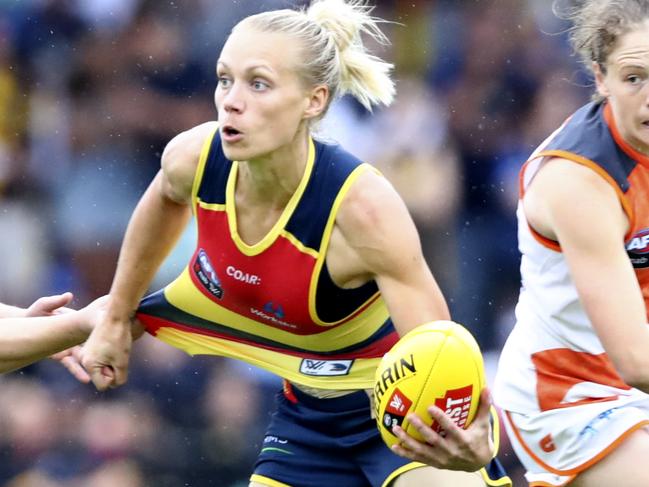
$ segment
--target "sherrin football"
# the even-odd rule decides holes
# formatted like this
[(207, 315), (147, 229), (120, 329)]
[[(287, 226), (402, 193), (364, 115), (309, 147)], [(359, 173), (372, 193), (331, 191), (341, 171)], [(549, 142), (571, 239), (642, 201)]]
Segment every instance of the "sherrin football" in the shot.
[(399, 441), (392, 431), (393, 425), (400, 425), (409, 435), (423, 442), (421, 435), (404, 417), (411, 412), (417, 413), (422, 420), (429, 423), (434, 430), (440, 431), (440, 427), (428, 415), (427, 408), (433, 404), (446, 412), (459, 427), (467, 428), (477, 411), (480, 393), (485, 386), (485, 377), (483, 359), (478, 345), (471, 333), (462, 326), (452, 321), (435, 321), (417, 327), (402, 337), (383, 358), (376, 372), (374, 392), (376, 419), (383, 440), (389, 447)]

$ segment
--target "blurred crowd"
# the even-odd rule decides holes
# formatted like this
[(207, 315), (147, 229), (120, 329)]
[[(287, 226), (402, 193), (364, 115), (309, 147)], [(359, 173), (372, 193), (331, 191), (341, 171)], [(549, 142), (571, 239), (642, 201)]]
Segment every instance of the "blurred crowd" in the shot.
[[(137, 201), (157, 170), (162, 149), (174, 134), (214, 117), (215, 60), (231, 27), (244, 16), (263, 10), (287, 7), (301, 2), (279, 0), (0, 0), (0, 208), (1, 302), (26, 306), (38, 297), (72, 289), (79, 306), (108, 291), (125, 227)], [(425, 255), (451, 305), (453, 317), (476, 334), (492, 371), (500, 348), (512, 324), (519, 283), (515, 219), (518, 169), (529, 153), (590, 95), (590, 82), (569, 52), (564, 23), (554, 17), (548, 0), (381, 0), (375, 14), (395, 22), (382, 25), (393, 44), (376, 52), (396, 64), (397, 94), (395, 105), (369, 113), (350, 99), (339, 100), (319, 128), (320, 137), (337, 140), (361, 158), (377, 166), (402, 193), (420, 231)], [(128, 386), (100, 394), (68, 377), (59, 365), (47, 361), (0, 378), (0, 483), (13, 487), (245, 486), (263, 436), (278, 379), (245, 365), (214, 357), (191, 358), (147, 336), (134, 345)], [(178, 274), (192, 250), (194, 231), (190, 228), (161, 270), (154, 287), (160, 288)], [(504, 439), (503, 461), (522, 485), (519, 469)]]

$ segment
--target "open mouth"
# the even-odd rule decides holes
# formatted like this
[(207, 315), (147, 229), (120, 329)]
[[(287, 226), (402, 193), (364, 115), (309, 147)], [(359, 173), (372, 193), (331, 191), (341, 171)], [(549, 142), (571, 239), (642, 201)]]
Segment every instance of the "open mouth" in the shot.
[(231, 126), (225, 125), (222, 129), (223, 134), (229, 137), (235, 137), (242, 134), (241, 133), (241, 132), (235, 128)]

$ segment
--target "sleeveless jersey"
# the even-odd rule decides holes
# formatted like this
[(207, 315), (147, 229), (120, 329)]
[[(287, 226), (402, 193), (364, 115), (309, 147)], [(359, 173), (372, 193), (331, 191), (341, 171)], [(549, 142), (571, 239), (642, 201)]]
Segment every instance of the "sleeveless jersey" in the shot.
[[(624, 383), (606, 353), (582, 305), (559, 244), (540, 235), (528, 224), (522, 206), (523, 194), (545, 158), (560, 157), (591, 168), (615, 189), (629, 221), (630, 228), (623, 243), (642, 289), (646, 306), (649, 300), (649, 158), (635, 150), (623, 140), (615, 124), (609, 104), (590, 103), (578, 110), (536, 150), (522, 168), (520, 175), (520, 198), (517, 211), (519, 248), (522, 255), (521, 266), (522, 286), (516, 310), (516, 324), (502, 352), (494, 389), (496, 403), (504, 409), (517, 413), (528, 414), (602, 401), (612, 401), (622, 396), (643, 394)], [(575, 204), (579, 204), (579, 195), (575, 195)]]
[(362, 172), (373, 169), (337, 146), (310, 140), (306, 168), (300, 183), (277, 222), (265, 237), (254, 245), (247, 245), (238, 234), (234, 199), (238, 164), (227, 160), (222, 149), (220, 136), (217, 130), (205, 143), (197, 170), (192, 193), (192, 205), (198, 228), (197, 246), (189, 263), (180, 276), (164, 289), (147, 297), (142, 301), (137, 315), (148, 331), (160, 339), (191, 354), (214, 354), (240, 359), (301, 385), (329, 389), (357, 389), (373, 387), (374, 373), (380, 359), (399, 338), (374, 280), (353, 290), (344, 290), (334, 284), (328, 272), (325, 258), (337, 212), (348, 190)]

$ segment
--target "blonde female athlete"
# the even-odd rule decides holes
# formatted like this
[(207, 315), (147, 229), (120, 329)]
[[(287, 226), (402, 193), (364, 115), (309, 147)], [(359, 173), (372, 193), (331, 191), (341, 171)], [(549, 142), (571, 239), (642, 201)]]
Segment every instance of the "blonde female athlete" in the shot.
[[(485, 394), (477, 421), (467, 430), (458, 429), (442, 411), (433, 408), (431, 414), (445, 426), (445, 439), (418, 423), (429, 444), (419, 443), (397, 430), (403, 444), (394, 453), (382, 444), (372, 417), (368, 393), (378, 361), (403, 333), (426, 321), (448, 318), (447, 306), (423, 258), (416, 230), (401, 199), (383, 177), (340, 147), (315, 141), (310, 134), (312, 125), (324, 116), (333, 98), (348, 92), (369, 108), (375, 103), (390, 104), (395, 90), (388, 74), (391, 66), (368, 53), (360, 40), (363, 32), (382, 42), (385, 38), (362, 2), (323, 0), (302, 11), (286, 10), (267, 12), (244, 19), (232, 31), (217, 62), (218, 83), (214, 97), (219, 119), (194, 128), (173, 138), (163, 153), (161, 170), (141, 200), (129, 224), (112, 288), (107, 316), (87, 342), (83, 363), (99, 390), (120, 385), (126, 380), (130, 340), (130, 323), (135, 313), (151, 334), (190, 353), (227, 355), (263, 367), (286, 379), (251, 480), (253, 486), (354, 486), (421, 485), (449, 486), (508, 485), (493, 458), (494, 446), (490, 438), (489, 401)], [(194, 211), (198, 227), (197, 248), (184, 272), (162, 291), (140, 300), (156, 271)], [(411, 459), (434, 466), (429, 469)]]
[(594, 101), (578, 110), (534, 152), (521, 171), (518, 216), (522, 288), (516, 312), (517, 322), (502, 352), (494, 393), (497, 404), (504, 409), (510, 439), (527, 472), (526, 476), (532, 486), (596, 487), (614, 485), (641, 487), (649, 486), (649, 394), (649, 332), (647, 310), (649, 295), (649, 2), (645, 0), (589, 0), (572, 12), (574, 45), (595, 75), (597, 94)]

